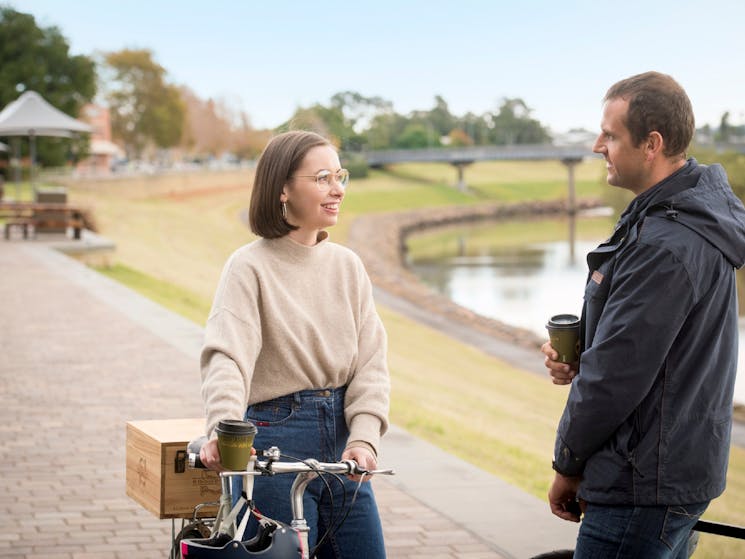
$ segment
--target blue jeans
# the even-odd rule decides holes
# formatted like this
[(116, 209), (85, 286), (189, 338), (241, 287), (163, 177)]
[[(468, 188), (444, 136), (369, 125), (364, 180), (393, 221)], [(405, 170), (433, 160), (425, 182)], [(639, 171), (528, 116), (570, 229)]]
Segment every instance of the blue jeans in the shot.
[(707, 508), (709, 501), (686, 505), (656, 506), (616, 506), (588, 504), (580, 526), (574, 558), (579, 559), (591, 558), (596, 559), (612, 558), (617, 559), (687, 559), (689, 555), (689, 535), (694, 524)]
[[(349, 433), (344, 414), (344, 388), (303, 391), (251, 406), (247, 410), (245, 418), (255, 424), (258, 430), (254, 443), (256, 450), (264, 450), (272, 446), (278, 446), (284, 456), (303, 459), (314, 458), (322, 462), (334, 462), (339, 460), (348, 440)], [(363, 482), (348, 515), (339, 528), (323, 542), (316, 555), (320, 559), (384, 559), (385, 555), (382, 528), (374, 495), (370, 482)], [(358, 484), (342, 476), (343, 486), (331, 476), (324, 476), (333, 490), (331, 498), (322, 479), (317, 478), (308, 485), (304, 495), (304, 515), (310, 529), (309, 544), (311, 551), (330, 526), (336, 526), (348, 508)], [(256, 477), (254, 483), (253, 498), (257, 508), (263, 515), (289, 524), (292, 519), (290, 492), (295, 475), (283, 474), (270, 477)], [(247, 532), (252, 535), (256, 528), (254, 523)]]

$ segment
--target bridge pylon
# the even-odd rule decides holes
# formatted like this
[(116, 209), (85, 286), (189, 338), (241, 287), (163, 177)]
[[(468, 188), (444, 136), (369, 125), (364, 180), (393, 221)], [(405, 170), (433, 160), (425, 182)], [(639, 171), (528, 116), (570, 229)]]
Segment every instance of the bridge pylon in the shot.
[(466, 166), (470, 165), (475, 161), (454, 161), (450, 163), (456, 168), (458, 176), (457, 179), (456, 188), (461, 192), (466, 192), (468, 188), (464, 177), (464, 171)]
[(576, 196), (575, 173), (575, 169), (576, 165), (582, 162), (582, 158), (574, 157), (561, 158), (561, 161), (567, 168), (568, 172), (568, 199), (567, 210), (570, 216), (574, 216), (576, 213)]

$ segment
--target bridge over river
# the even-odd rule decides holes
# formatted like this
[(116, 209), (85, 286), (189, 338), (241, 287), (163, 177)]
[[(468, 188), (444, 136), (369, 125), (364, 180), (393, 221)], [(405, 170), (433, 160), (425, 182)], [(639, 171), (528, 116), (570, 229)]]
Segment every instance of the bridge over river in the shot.
[[(464, 168), (476, 161), (493, 160), (513, 160), (520, 161), (559, 160), (567, 166), (568, 174), (570, 208), (574, 208), (574, 167), (585, 158), (600, 156), (593, 153), (591, 144), (580, 143), (570, 145), (528, 144), (501, 146), (475, 146), (452, 148), (439, 148), (396, 150), (379, 150), (363, 152), (362, 155), (370, 167), (381, 167), (388, 164), (411, 162), (446, 162), (456, 167), (458, 174), (457, 189), (464, 191), (467, 187), (464, 175)], [(731, 151), (745, 154), (745, 143), (720, 143), (702, 146), (711, 148), (718, 152)]]
[(452, 148), (439, 148), (396, 150), (380, 150), (363, 152), (363, 156), (371, 168), (380, 167), (390, 164), (410, 162), (444, 162), (452, 165), (458, 170), (457, 188), (464, 192), (467, 188), (465, 177), (465, 168), (476, 161), (495, 160), (532, 161), (545, 160), (558, 160), (565, 164), (568, 170), (569, 203), (570, 213), (575, 207), (575, 186), (574, 169), (576, 165), (586, 158), (599, 156), (593, 153), (591, 144), (582, 144), (562, 146), (547, 144), (523, 144), (504, 146), (475, 146)]

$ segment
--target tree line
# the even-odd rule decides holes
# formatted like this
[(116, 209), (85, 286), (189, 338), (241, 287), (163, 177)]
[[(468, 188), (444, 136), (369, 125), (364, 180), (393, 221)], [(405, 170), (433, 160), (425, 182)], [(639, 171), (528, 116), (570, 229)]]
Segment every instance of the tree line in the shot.
[[(129, 158), (155, 157), (166, 149), (194, 158), (216, 157), (228, 153), (242, 159), (256, 157), (271, 133), (292, 128), (312, 129), (331, 138), (344, 152), (356, 152), (365, 149), (408, 149), (430, 147), (549, 142), (551, 138), (546, 128), (531, 116), (531, 110), (521, 98), (505, 99), (497, 111), (479, 115), (471, 113), (461, 116), (453, 115), (443, 97), (435, 96), (433, 108), (404, 115), (394, 112), (392, 102), (378, 97), (367, 97), (357, 92), (345, 91), (333, 95), (328, 103), (301, 108), (275, 130), (259, 130), (252, 126), (249, 115), (220, 100), (201, 99), (187, 87), (169, 82), (167, 72), (147, 49), (127, 49), (88, 56), (70, 54), (68, 42), (57, 27), (39, 28), (33, 16), (7, 7), (0, 7), (0, 108), (16, 99), (25, 90), (37, 91), (54, 106), (73, 116), (78, 115), (84, 104), (97, 100), (110, 109), (113, 140), (124, 148)], [(40, 137), (37, 145), (41, 164), (56, 165), (85, 156), (86, 142)]]
[[(441, 95), (434, 96), (434, 106), (427, 110), (416, 110), (404, 115), (394, 111), (392, 102), (377, 96), (366, 96), (356, 91), (343, 91), (332, 96), (327, 103), (298, 108), (288, 120), (273, 130), (255, 129), (247, 113), (221, 100), (201, 99), (188, 87), (170, 82), (166, 71), (148, 49), (126, 49), (87, 56), (70, 54), (68, 42), (57, 27), (40, 28), (33, 16), (0, 6), (0, 108), (14, 100), (25, 90), (36, 90), (53, 105), (71, 115), (77, 116), (84, 104), (97, 100), (110, 109), (113, 141), (123, 146), (129, 159), (156, 158), (165, 154), (181, 158), (202, 159), (229, 154), (238, 159), (256, 158), (272, 133), (294, 128), (314, 130), (330, 138), (347, 154), (367, 150), (549, 143), (553, 140), (548, 128), (532, 116), (532, 110), (522, 98), (504, 98), (497, 109), (480, 114), (454, 115)], [(38, 138), (38, 158), (43, 165), (59, 165), (84, 157), (87, 151), (87, 139)], [(717, 130), (703, 129), (713, 140), (726, 141), (745, 137), (745, 126), (731, 126), (727, 112)]]

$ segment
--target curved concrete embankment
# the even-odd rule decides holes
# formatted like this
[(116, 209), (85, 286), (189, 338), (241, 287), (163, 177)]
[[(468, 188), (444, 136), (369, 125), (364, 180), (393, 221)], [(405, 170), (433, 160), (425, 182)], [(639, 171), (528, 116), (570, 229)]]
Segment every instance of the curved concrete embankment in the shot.
[[(528, 202), (516, 204), (484, 204), (438, 208), (381, 214), (370, 214), (357, 218), (350, 227), (347, 244), (361, 257), (375, 286), (414, 305), (419, 309), (429, 312), (466, 327), (533, 351), (546, 341), (532, 332), (479, 314), (458, 305), (421, 282), (404, 264), (406, 237), (415, 232), (434, 227), (480, 221), (542, 216), (556, 216), (568, 213), (566, 203), (554, 201), (550, 202)], [(586, 200), (578, 203), (578, 210), (599, 207), (600, 201)]]

